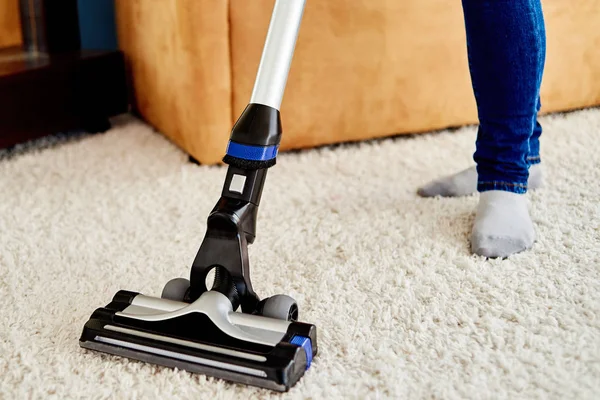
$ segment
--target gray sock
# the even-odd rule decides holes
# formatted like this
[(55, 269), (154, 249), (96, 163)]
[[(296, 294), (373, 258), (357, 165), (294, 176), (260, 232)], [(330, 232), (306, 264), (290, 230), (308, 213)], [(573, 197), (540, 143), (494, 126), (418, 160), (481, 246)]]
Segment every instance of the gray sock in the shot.
[[(433, 197), (437, 196), (448, 197), (454, 197), (470, 195), (477, 191), (477, 179), (478, 177), (475, 165), (455, 174), (447, 176), (429, 183), (418, 189), (417, 194), (423, 197)], [(542, 185), (542, 171), (540, 163), (531, 166), (529, 170), (528, 189), (536, 189)]]
[(490, 258), (505, 257), (530, 248), (534, 244), (535, 234), (532, 221), (529, 214), (525, 195), (504, 191), (486, 191), (481, 193), (471, 237), (471, 249), (476, 254)]

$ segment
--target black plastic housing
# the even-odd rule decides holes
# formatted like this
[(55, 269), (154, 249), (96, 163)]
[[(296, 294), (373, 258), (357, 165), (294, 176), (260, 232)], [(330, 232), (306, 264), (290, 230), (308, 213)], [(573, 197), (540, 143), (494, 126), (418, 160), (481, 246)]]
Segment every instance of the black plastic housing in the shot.
[[(165, 366), (204, 374), (235, 382), (257, 386), (279, 391), (287, 391), (305, 374), (307, 358), (304, 348), (289, 342), (296, 335), (311, 338), (313, 358), (318, 353), (316, 330), (314, 325), (296, 322), (290, 323), (288, 331), (277, 345), (269, 346), (246, 342), (230, 337), (218, 329), (208, 317), (201, 313), (193, 313), (163, 321), (151, 322), (136, 320), (117, 315), (131, 304), (137, 293), (126, 291), (119, 291), (108, 305), (95, 311), (85, 325), (80, 338), (80, 347), (92, 349)], [(264, 356), (266, 361), (257, 361), (229, 356), (186, 346), (105, 329), (107, 325), (168, 337), (211, 346), (221, 347), (240, 352)], [(200, 363), (167, 356), (175, 353), (264, 372), (262, 376), (255, 376), (229, 370), (206, 366)], [(139, 348), (134, 349), (109, 343), (99, 338), (105, 338), (133, 344)], [(143, 351), (143, 348), (160, 349), (163, 354)]]
[(244, 110), (232, 129), (230, 140), (239, 143), (257, 146), (265, 146), (278, 145), (281, 139), (282, 129), (280, 114), (279, 110), (262, 104), (250, 103)]

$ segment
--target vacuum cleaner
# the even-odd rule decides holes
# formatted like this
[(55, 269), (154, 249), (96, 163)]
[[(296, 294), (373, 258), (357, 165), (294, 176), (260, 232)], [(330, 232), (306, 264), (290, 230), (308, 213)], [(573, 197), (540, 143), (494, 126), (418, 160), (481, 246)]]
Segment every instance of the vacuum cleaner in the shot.
[[(276, 0), (250, 102), (234, 125), (223, 161), (228, 165), (222, 195), (208, 216), (206, 234), (191, 266), (190, 279), (175, 278), (165, 285), (160, 298), (123, 290), (116, 293), (109, 304), (95, 310), (83, 328), (79, 344), (84, 348), (211, 376), (234, 382), (267, 388), (278, 391), (287, 391), (303, 376), (317, 353), (317, 327), (312, 324), (298, 322), (298, 307), (294, 299), (285, 295), (276, 295), (261, 300), (252, 288), (247, 247), (255, 241), (257, 213), (268, 168), (274, 166), (282, 133), (279, 110), (296, 42), (305, 0)], [(214, 271), (214, 278), (208, 290), (207, 279), (210, 271)]]

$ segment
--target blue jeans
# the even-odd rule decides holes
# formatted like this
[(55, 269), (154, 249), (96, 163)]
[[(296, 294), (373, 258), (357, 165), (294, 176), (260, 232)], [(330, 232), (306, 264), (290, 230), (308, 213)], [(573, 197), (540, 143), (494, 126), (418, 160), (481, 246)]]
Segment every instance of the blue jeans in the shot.
[(517, 193), (526, 193), (530, 165), (540, 162), (539, 143), (542, 128), (537, 120), (540, 104), (540, 88), (545, 61), (546, 41), (544, 19), (540, 0), (462, 0), (467, 38), (467, 48), (472, 85), (477, 105), (479, 124), (474, 159), (477, 164), (478, 180), (478, 191), (501, 190)]

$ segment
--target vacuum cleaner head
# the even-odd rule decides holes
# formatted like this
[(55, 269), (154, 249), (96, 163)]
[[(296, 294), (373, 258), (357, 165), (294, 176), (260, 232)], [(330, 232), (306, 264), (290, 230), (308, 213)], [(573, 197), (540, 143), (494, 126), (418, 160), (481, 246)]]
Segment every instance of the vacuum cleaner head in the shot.
[(211, 376), (234, 382), (262, 387), (278, 391), (287, 391), (303, 376), (317, 352), (316, 329), (314, 325), (233, 311), (231, 303), (223, 293), (212, 290), (206, 292), (193, 303), (188, 303), (147, 296), (127, 291), (119, 291), (108, 306), (96, 310), (84, 327), (80, 340), (81, 347)]
[[(189, 280), (177, 278), (167, 283), (160, 299), (126, 291), (119, 291), (108, 306), (96, 310), (84, 327), (80, 340), (82, 347), (184, 370), (201, 373), (231, 381), (285, 392), (300, 379), (317, 353), (317, 333), (314, 325), (297, 322), (298, 310), (296, 302), (288, 296), (279, 295), (260, 300), (254, 291), (250, 278), (248, 246), (255, 241), (257, 214), (267, 169), (274, 165), (282, 133), (279, 109), (306, 0), (276, 0), (250, 103), (233, 128), (224, 161), (229, 165), (221, 196), (208, 218), (205, 237), (193, 262)], [(214, 282), (209, 291), (206, 281), (211, 270), (215, 270)]]

